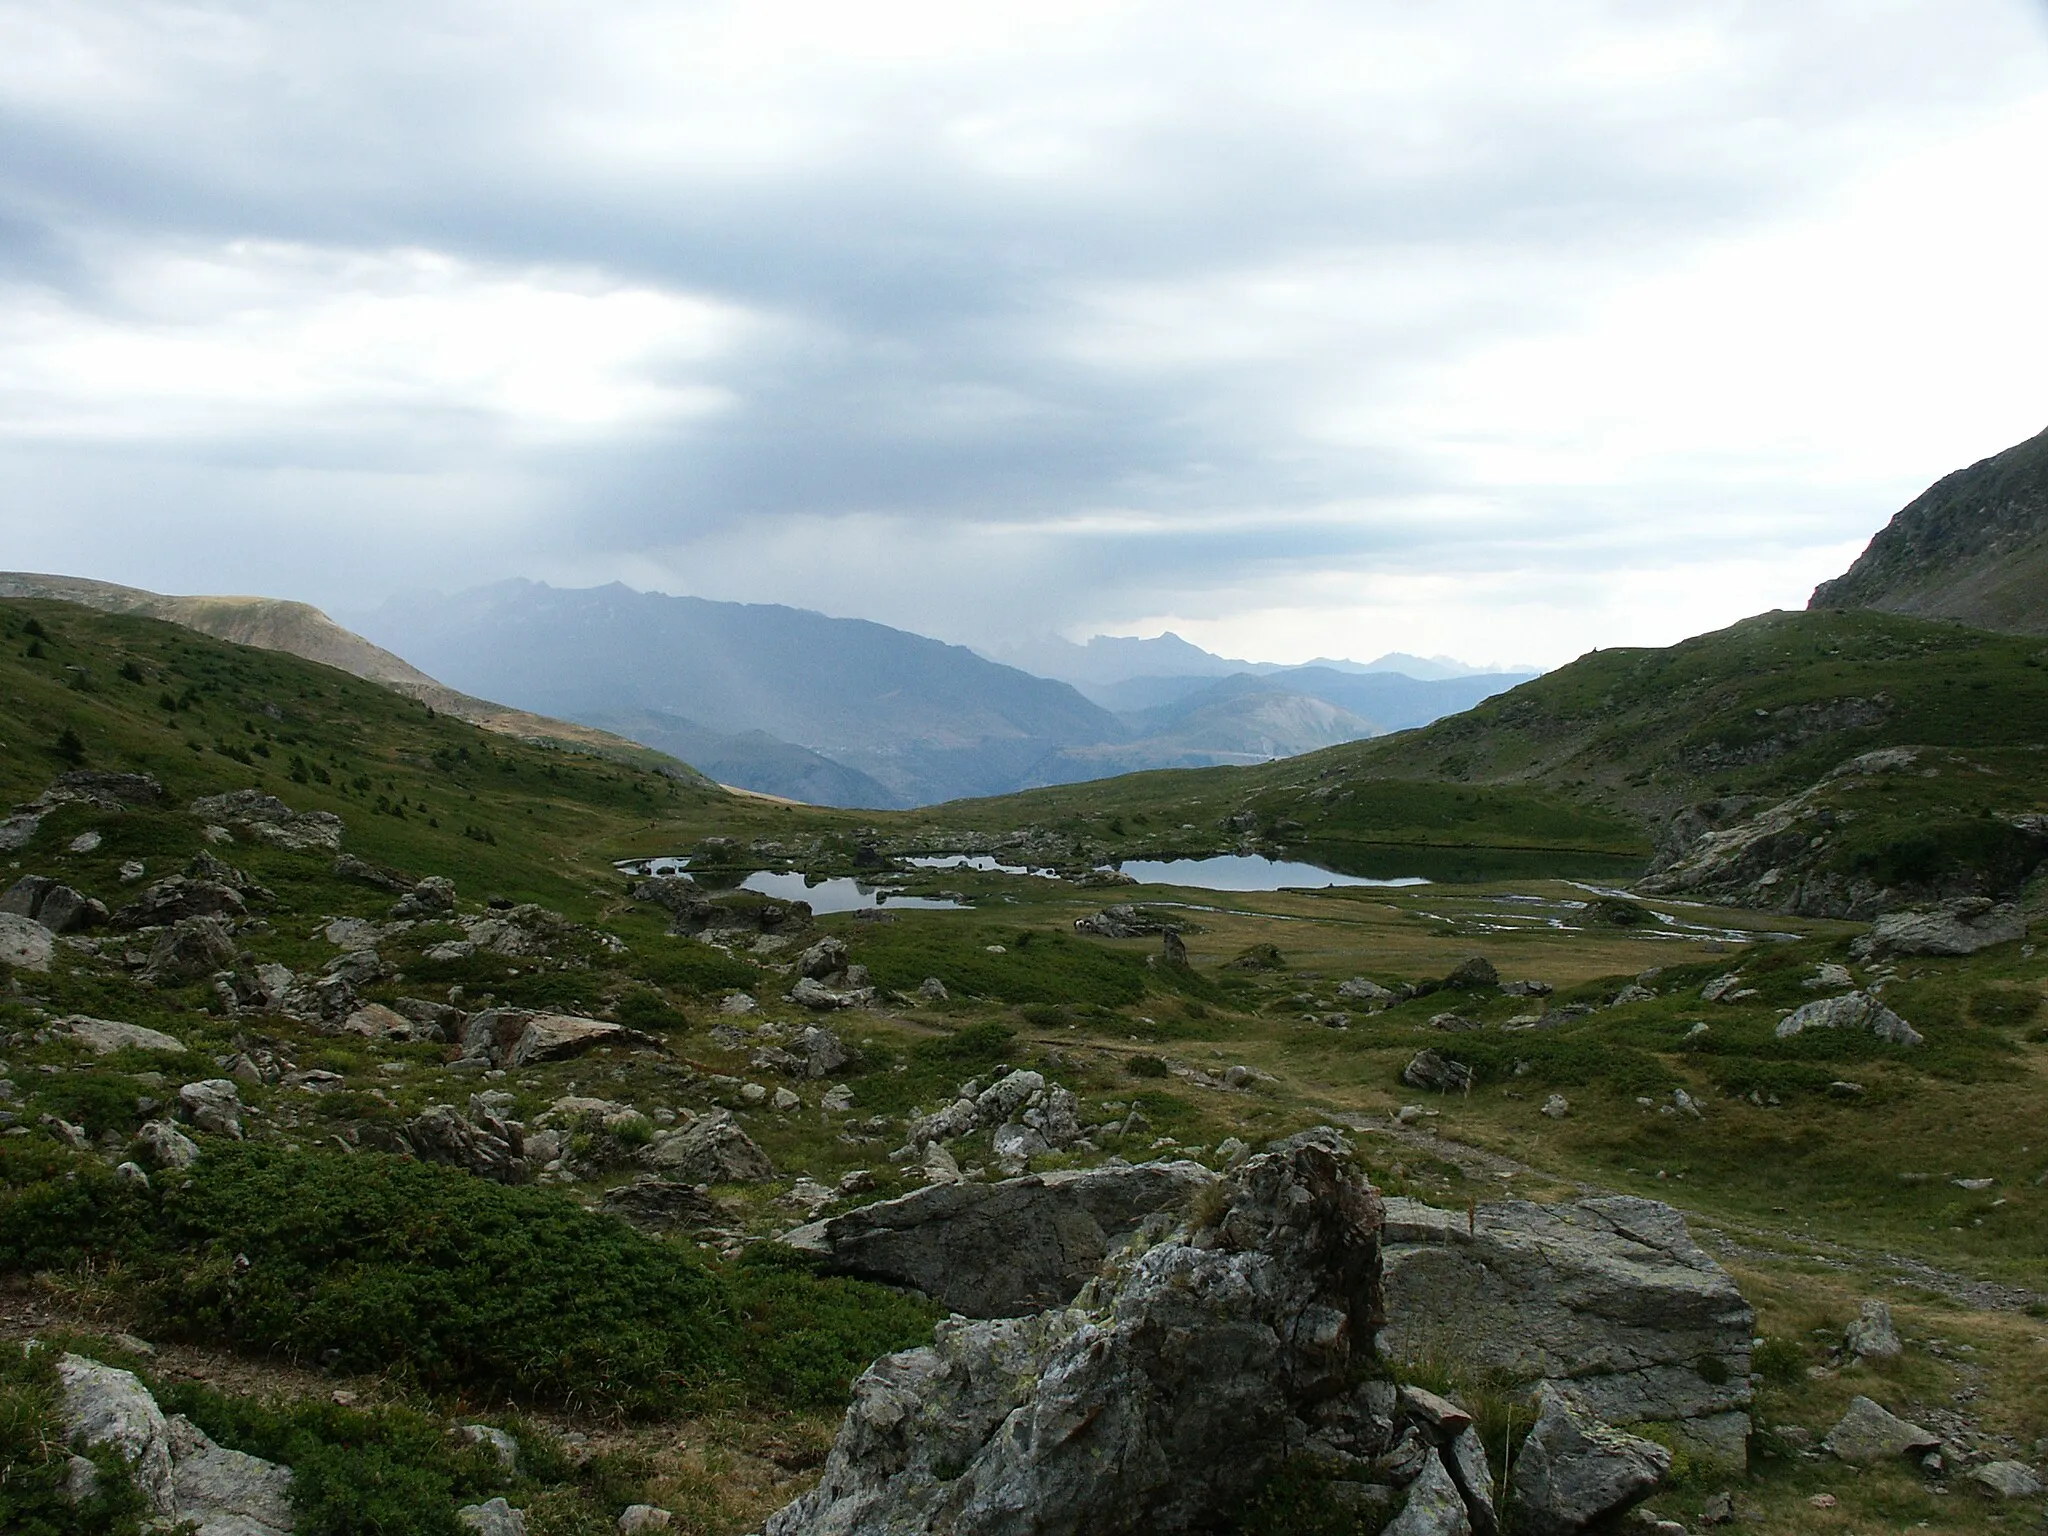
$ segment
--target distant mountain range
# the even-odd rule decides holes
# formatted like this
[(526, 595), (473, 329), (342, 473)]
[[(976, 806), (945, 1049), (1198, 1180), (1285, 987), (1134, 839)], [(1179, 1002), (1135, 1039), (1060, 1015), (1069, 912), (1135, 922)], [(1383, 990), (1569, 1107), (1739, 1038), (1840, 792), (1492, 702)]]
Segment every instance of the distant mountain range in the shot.
[(1927, 618), (1949, 618), (1989, 630), (2048, 635), (2048, 430), (2026, 441), (1942, 478), (1893, 517), (1845, 574), (1818, 586), (1809, 605), (1813, 609), (1867, 608)]
[(1259, 675), (1300, 670), (1302, 666), (1357, 674), (1394, 673), (1421, 680), (1515, 673), (1519, 678), (1534, 675), (1531, 670), (1477, 668), (1448, 657), (1425, 658), (1395, 651), (1367, 663), (1322, 657), (1298, 665), (1237, 660), (1211, 653), (1169, 631), (1151, 638), (1096, 635), (1082, 645), (1053, 636), (987, 652), (989, 658), (1040, 676), (1069, 682), (1088, 695), (1136, 680), (1221, 677), (1244, 673)]

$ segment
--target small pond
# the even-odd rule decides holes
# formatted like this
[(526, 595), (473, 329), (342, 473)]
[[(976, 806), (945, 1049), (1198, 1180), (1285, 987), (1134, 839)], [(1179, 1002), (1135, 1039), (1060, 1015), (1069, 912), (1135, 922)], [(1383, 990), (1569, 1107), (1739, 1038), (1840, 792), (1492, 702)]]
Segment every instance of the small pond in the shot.
[(1250, 892), (1289, 889), (1324, 889), (1334, 887), (1413, 887), (1431, 883), (1420, 875), (1379, 878), (1343, 874), (1305, 862), (1274, 859), (1260, 855), (1219, 855), (1210, 857), (1167, 860), (1126, 860), (1117, 867), (1142, 884), (1161, 884), (1220, 891)]
[(748, 876), (739, 887), (781, 901), (806, 901), (816, 914), (823, 914), (888, 908), (894, 910), (964, 910), (967, 904), (950, 899), (900, 895), (847, 876), (809, 880), (803, 873), (761, 871)]

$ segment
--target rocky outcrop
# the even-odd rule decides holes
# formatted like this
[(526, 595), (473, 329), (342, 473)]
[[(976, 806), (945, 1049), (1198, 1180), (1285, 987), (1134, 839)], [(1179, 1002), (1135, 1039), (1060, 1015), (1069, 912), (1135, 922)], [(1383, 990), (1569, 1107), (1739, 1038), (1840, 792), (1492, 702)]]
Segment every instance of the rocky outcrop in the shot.
[(1041, 1073), (1026, 1069), (1013, 1070), (984, 1089), (976, 1081), (961, 1085), (957, 1098), (932, 1112), (913, 1116), (906, 1145), (892, 1157), (905, 1162), (931, 1148), (984, 1128), (993, 1130), (998, 1159), (1007, 1175), (1023, 1174), (1031, 1157), (1075, 1144), (1081, 1137), (1078, 1099), (1070, 1089), (1049, 1085)]
[(1074, 921), (1075, 932), (1085, 935), (1114, 939), (1123, 939), (1160, 935), (1170, 930), (1186, 931), (1187, 924), (1134, 905), (1119, 904)]
[(1911, 1047), (1923, 1044), (1924, 1038), (1902, 1018), (1868, 993), (1857, 991), (1805, 1004), (1780, 1021), (1775, 1028), (1776, 1038), (1786, 1039), (1810, 1029), (1842, 1029), (1867, 1032), (1888, 1043)]
[(1941, 1446), (1940, 1435), (1894, 1415), (1868, 1397), (1858, 1395), (1822, 1443), (1824, 1448), (1843, 1461), (1862, 1466), (1902, 1457), (1916, 1456)]
[(532, 1177), (525, 1153), (523, 1128), (518, 1122), (502, 1119), (482, 1095), (471, 1095), (466, 1116), (447, 1104), (430, 1105), (422, 1114), (405, 1123), (400, 1136), (404, 1145), (387, 1149), (407, 1151), (423, 1162), (436, 1162), (461, 1167), (481, 1177), (505, 1184), (522, 1184)]
[(239, 1139), (243, 1135), (240, 1117), (241, 1107), (237, 1086), (231, 1079), (221, 1078), (187, 1083), (179, 1088), (177, 1096), (179, 1111), (198, 1129)]
[(151, 1513), (171, 1517), (176, 1511), (170, 1432), (165, 1418), (153, 1397), (134, 1374), (69, 1352), (58, 1359), (56, 1369), (62, 1393), (60, 1411), (64, 1427), (76, 1444), (111, 1447), (129, 1470), (130, 1477)]
[(493, 1066), (514, 1067), (567, 1059), (604, 1045), (661, 1050), (661, 1042), (654, 1037), (611, 1022), (528, 1010), (505, 1008), (484, 1010), (470, 1017), (463, 1031), (463, 1057)]
[(1737, 1465), (1746, 1458), (1752, 1311), (1726, 1272), (1689, 1237), (1679, 1213), (1657, 1202), (1615, 1195), (1555, 1207), (1513, 1201), (1449, 1213), (1404, 1198), (1387, 1202), (1385, 1261), (1388, 1323), (1379, 1338), (1380, 1353), (1396, 1367), (1446, 1364), (1534, 1387), (1547, 1382), (1566, 1388), (1586, 1410), (1615, 1425), (1667, 1421), (1700, 1454)]
[(656, 1174), (640, 1174), (628, 1183), (607, 1191), (601, 1199), (602, 1208), (646, 1232), (664, 1233), (722, 1227), (730, 1223), (730, 1213), (715, 1200), (685, 1180), (663, 1178)]
[(1218, 1177), (1196, 1162), (1178, 1161), (1060, 1171), (985, 1184), (943, 1183), (798, 1228), (783, 1238), (790, 1245), (821, 1256), (831, 1271), (920, 1290), (956, 1313), (979, 1318), (1012, 1317), (1065, 1304), (1097, 1273), (1105, 1258), (1151, 1216), (1177, 1212)]
[(157, 985), (176, 986), (205, 978), (234, 964), (237, 948), (220, 920), (209, 917), (182, 918), (157, 934), (140, 974), (141, 979)]
[(190, 806), (191, 813), (207, 823), (225, 826), (266, 845), (290, 851), (316, 851), (334, 853), (340, 850), (344, 826), (340, 817), (330, 812), (295, 812), (283, 801), (256, 789), (245, 789), (197, 799)]
[(237, 919), (246, 915), (246, 902), (238, 888), (220, 881), (175, 875), (147, 886), (135, 900), (112, 914), (113, 927), (123, 930), (157, 927), (196, 917)]
[(1149, 1248), (1124, 1250), (1071, 1307), (1022, 1318), (942, 1323), (929, 1347), (883, 1358), (862, 1375), (818, 1487), (769, 1519), (768, 1536), (852, 1536), (856, 1533), (1071, 1536), (1204, 1530), (1270, 1476), (1310, 1433), (1309, 1415), (1344, 1392), (1378, 1322), (1378, 1200), (1322, 1145), (1253, 1158), (1232, 1175), (1204, 1214)]
[(2013, 904), (1998, 904), (1980, 896), (1955, 899), (1932, 909), (1888, 913), (1874, 920), (1870, 933), (1852, 943), (1852, 954), (1859, 958), (1880, 959), (1892, 956), (1965, 956), (1999, 944), (2019, 942), (2026, 937), (2027, 925), (2024, 914)]
[(242, 1452), (219, 1447), (185, 1416), (175, 1414), (166, 1421), (173, 1462), (173, 1486), (176, 1519), (195, 1525), (193, 1536), (267, 1536), (294, 1530), (294, 1516), (290, 1501), (291, 1469)]
[(1410, 1086), (1437, 1092), (1463, 1092), (1475, 1082), (1475, 1074), (1470, 1065), (1445, 1056), (1431, 1047), (1417, 1053), (1403, 1070), (1402, 1080)]

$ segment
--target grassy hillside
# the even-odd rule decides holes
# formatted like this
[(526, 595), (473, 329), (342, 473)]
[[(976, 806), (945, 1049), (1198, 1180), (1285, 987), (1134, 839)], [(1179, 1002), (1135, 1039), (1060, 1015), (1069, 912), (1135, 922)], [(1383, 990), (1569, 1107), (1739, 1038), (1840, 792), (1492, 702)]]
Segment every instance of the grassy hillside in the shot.
[[(381, 965), (356, 982), (366, 1004), (561, 1007), (641, 1031), (636, 1044), (480, 1072), (452, 1039), (371, 1034), (230, 999), (209, 976), (142, 985), (124, 932), (56, 942), (49, 967), (0, 972), (0, 1528), (134, 1531), (134, 1510), (67, 1513), (50, 1369), (5, 1344), (33, 1334), (133, 1367), (223, 1444), (291, 1462), (300, 1535), (455, 1536), (454, 1508), (499, 1493), (526, 1510), (532, 1536), (599, 1536), (630, 1502), (657, 1502), (692, 1536), (738, 1536), (814, 1478), (851, 1376), (869, 1357), (923, 1337), (932, 1310), (896, 1292), (821, 1277), (767, 1239), (812, 1214), (905, 1192), (921, 1174), (893, 1157), (914, 1115), (1013, 1065), (1074, 1091), (1091, 1138), (1032, 1167), (1183, 1155), (1217, 1165), (1227, 1136), (1257, 1144), (1319, 1122), (1347, 1124), (1377, 1185), (1446, 1206), (1608, 1189), (1671, 1200), (1759, 1306), (1761, 1423), (1823, 1433), (1857, 1391), (1911, 1414), (1939, 1407), (1946, 1433), (1987, 1454), (2018, 1455), (2048, 1428), (2036, 1339), (2048, 1309), (2048, 1145), (2034, 1131), (2048, 1087), (2048, 954), (2016, 941), (1967, 959), (1856, 960), (1857, 925), (1607, 898), (1547, 875), (1575, 848), (1640, 861), (1643, 826), (1595, 795), (1702, 781), (1689, 750), (1734, 751), (1742, 714), (1883, 692), (1878, 723), (1803, 737), (1726, 768), (1731, 788), (1779, 786), (1893, 730), (2022, 738), (2040, 722), (2027, 644), (1879, 616), (1777, 616), (1668, 653), (1602, 653), (1545, 699), (1569, 718), (1491, 727), (1499, 782), (1425, 779), (1432, 732), (1255, 769), (1148, 775), (897, 817), (784, 806), (484, 732), (340, 671), (133, 616), (0, 602), (0, 797), (27, 803), (70, 766), (152, 772), (169, 791), (160, 806), (57, 805), (6, 859), (117, 906), (206, 853), (247, 876), (233, 972), (278, 965), (314, 979), (372, 931)], [(1468, 884), (1321, 893), (1107, 892), (1044, 879), (944, 872), (974, 908), (818, 918), (882, 989), (874, 1007), (820, 1016), (789, 1002), (796, 941), (747, 928), (683, 938), (610, 867), (616, 856), (698, 849), (733, 875), (768, 865), (846, 871), (867, 846), (951, 835), (1153, 845), (1322, 836), (1333, 849), (1479, 862), (1511, 848), (1535, 866)], [(1761, 1436), (1751, 1475), (1691, 1468), (1656, 1502), (1688, 1518), (1725, 1487), (1758, 1511), (1745, 1530), (1809, 1530), (1814, 1493), (1838, 1498), (1840, 1528), (2009, 1529), (1959, 1478), (1952, 1498), (1906, 1463), (1852, 1477)], [(604, 1209), (666, 1126), (724, 1109), (772, 1162), (772, 1178), (712, 1187), (709, 1222), (662, 1235), (634, 1229)], [(249, 786), (342, 818), (347, 853), (410, 878), (449, 876), (459, 904), (443, 918), (392, 921), (393, 892), (336, 872), (332, 853), (210, 841), (191, 798)], [(559, 1128), (562, 1156), (522, 1189), (376, 1149), (432, 1104)], [(238, 1084), (241, 1138), (186, 1125), (201, 1158), (142, 1189), (112, 1171), (183, 1084), (226, 1076)], [(1823, 965), (1877, 988), (1926, 1038), (1911, 1050), (1846, 1030), (1777, 1037), (1780, 1015), (1824, 993)], [(2007, 743), (1858, 794), (1972, 808), (1958, 784), (2029, 783), (2030, 745)], [(1075, 920), (1132, 894), (1184, 923), (1189, 966), (1163, 965), (1159, 939), (1105, 940), (1075, 932)], [(1892, 1300), (1909, 1352), (1883, 1368), (1844, 1365), (1829, 1349), (1866, 1296)], [(1340, 983), (1433, 984), (1473, 955), (1555, 990), (1434, 989), (1373, 1013)], [(553, 911), (525, 952), (432, 953), (517, 900)], [(185, 1048), (97, 1055), (55, 1024), (78, 1012), (162, 1030)], [(777, 1052), (821, 1021), (859, 1053), (822, 1081), (779, 1066)], [(1424, 1045), (1474, 1069), (1469, 1094), (1427, 1094), (1401, 1076)], [(449, 1427), (483, 1420), (519, 1437), (516, 1470), (464, 1451)], [(1657, 693), (1710, 664), (1726, 670), (1696, 721)], [(995, 1175), (991, 1128), (951, 1143), (964, 1170)], [(1639, 742), (1642, 759), (1586, 755), (1597, 741)]]

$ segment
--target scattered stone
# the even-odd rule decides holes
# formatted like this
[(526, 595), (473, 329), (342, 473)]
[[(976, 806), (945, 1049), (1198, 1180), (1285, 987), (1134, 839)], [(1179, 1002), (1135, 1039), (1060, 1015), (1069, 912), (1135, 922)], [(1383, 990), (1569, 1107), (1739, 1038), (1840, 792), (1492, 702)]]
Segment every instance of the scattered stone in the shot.
[(108, 910), (102, 903), (48, 877), (28, 876), (16, 882), (0, 899), (0, 912), (31, 918), (55, 934), (66, 934), (105, 924), (110, 920)]
[(738, 1092), (742, 1103), (750, 1107), (757, 1107), (766, 1102), (768, 1098), (768, 1091), (764, 1085), (753, 1083), (745, 1083)]
[(1176, 1211), (1217, 1177), (1199, 1164), (1182, 1161), (1057, 1171), (985, 1184), (935, 1184), (914, 1193), (854, 1210), (787, 1234), (785, 1243), (824, 1256), (831, 1271), (908, 1287), (931, 1296), (952, 1311), (974, 1317), (1014, 1317), (1069, 1302), (1122, 1240), (1155, 1213)]
[(942, 1003), (950, 1000), (950, 995), (943, 981), (935, 976), (927, 976), (920, 984), (916, 995), (923, 1001), (929, 1003)]
[(1411, 1086), (1441, 1092), (1460, 1092), (1472, 1086), (1475, 1076), (1473, 1069), (1464, 1063), (1445, 1057), (1432, 1048), (1419, 1051), (1403, 1070), (1402, 1079)]
[(1478, 1031), (1484, 1027), (1481, 1023), (1453, 1012), (1441, 1012), (1432, 1016), (1428, 1021), (1429, 1028), (1450, 1032), (1461, 1032)]
[(1777, 1024), (1775, 1032), (1778, 1039), (1790, 1038), (1809, 1028), (1863, 1030), (1888, 1043), (1911, 1047), (1923, 1044), (1924, 1038), (1898, 1015), (1867, 992), (1853, 992), (1804, 1004)]
[(1538, 1392), (1539, 1416), (1514, 1463), (1511, 1481), (1520, 1529), (1534, 1536), (1570, 1536), (1635, 1504), (1659, 1486), (1672, 1467), (1672, 1453), (1660, 1444), (1621, 1431), (1597, 1418), (1566, 1391), (1546, 1383)]
[(775, 1168), (765, 1153), (741, 1130), (728, 1110), (714, 1110), (685, 1129), (657, 1137), (643, 1157), (652, 1166), (694, 1185), (765, 1182), (776, 1178)]
[(1710, 981), (1701, 989), (1701, 1000), (1711, 1003), (1731, 1001), (1742, 986), (1742, 976), (1737, 972), (1729, 972)]
[[(408, 1152), (420, 1160), (460, 1167), (478, 1176), (504, 1184), (528, 1183), (533, 1169), (526, 1155), (523, 1126), (501, 1118), (483, 1095), (471, 1095), (466, 1116), (450, 1104), (432, 1104), (396, 1132), (382, 1132), (395, 1137), (400, 1144), (385, 1149)], [(382, 1136), (366, 1127), (359, 1131), (368, 1145)]]
[(1874, 1360), (1894, 1359), (1901, 1355), (1903, 1347), (1895, 1328), (1888, 1304), (1880, 1300), (1865, 1300), (1861, 1305), (1859, 1318), (1845, 1329), (1845, 1347), (1848, 1353), (1859, 1359)]
[(1472, 956), (1463, 961), (1444, 978), (1440, 985), (1445, 989), (1488, 990), (1498, 988), (1499, 974), (1493, 964), (1482, 956)]
[(1818, 964), (1813, 975), (1803, 981), (1801, 985), (1810, 990), (1841, 990), (1853, 988), (1855, 984), (1854, 977), (1847, 968), (1837, 963), (1828, 962)]
[(601, 1201), (603, 1208), (643, 1230), (658, 1233), (701, 1230), (723, 1226), (731, 1219), (725, 1207), (691, 1183), (644, 1172), (625, 1184), (606, 1192)]
[(670, 1530), (674, 1525), (674, 1516), (668, 1510), (645, 1504), (635, 1504), (627, 1507), (619, 1516), (616, 1526), (621, 1536), (641, 1536), (648, 1532)]
[(743, 1016), (755, 1012), (759, 1006), (756, 1000), (750, 993), (736, 992), (727, 995), (720, 1002), (720, 1012), (728, 1015)]
[(1501, 983), (1500, 988), (1502, 993), (1509, 996), (1538, 998), (1550, 996), (1554, 990), (1550, 984), (1535, 980), (1526, 979)]
[(223, 1078), (183, 1084), (178, 1091), (179, 1108), (187, 1119), (200, 1130), (240, 1139), (242, 1135), (240, 1116), (241, 1108), (237, 1086), (232, 1080)]
[(798, 1095), (786, 1087), (778, 1087), (774, 1090), (771, 1100), (771, 1106), (777, 1113), (788, 1113), (801, 1107), (802, 1101)]
[(1551, 1119), (1562, 1119), (1569, 1114), (1569, 1103), (1563, 1095), (1552, 1094), (1546, 1100), (1540, 1112)]
[(820, 1109), (833, 1113), (847, 1113), (854, 1107), (854, 1097), (852, 1089), (847, 1084), (836, 1084), (827, 1090), (820, 1098)]
[(103, 842), (103, 836), (98, 830), (87, 830), (72, 838), (67, 846), (69, 851), (75, 854), (87, 854), (98, 851)]
[(1897, 1417), (1866, 1396), (1855, 1396), (1847, 1412), (1822, 1441), (1822, 1446), (1842, 1461), (1865, 1466), (1900, 1456), (1917, 1457), (1940, 1446), (1942, 1437), (1918, 1425)]
[(2026, 937), (2026, 916), (2013, 904), (1996, 904), (1985, 897), (1963, 897), (1928, 910), (1887, 913), (1875, 919), (1869, 933), (1851, 944), (1851, 953), (1858, 958), (1875, 959), (1897, 956), (1966, 956), (1999, 944), (2017, 942)]
[(848, 948), (844, 941), (836, 937), (827, 936), (819, 939), (800, 954), (796, 963), (799, 976), (821, 982), (827, 982), (848, 970), (850, 959)]
[(456, 891), (452, 881), (444, 877), (430, 876), (419, 882), (390, 909), (392, 919), (430, 919), (448, 914), (456, 908)]

